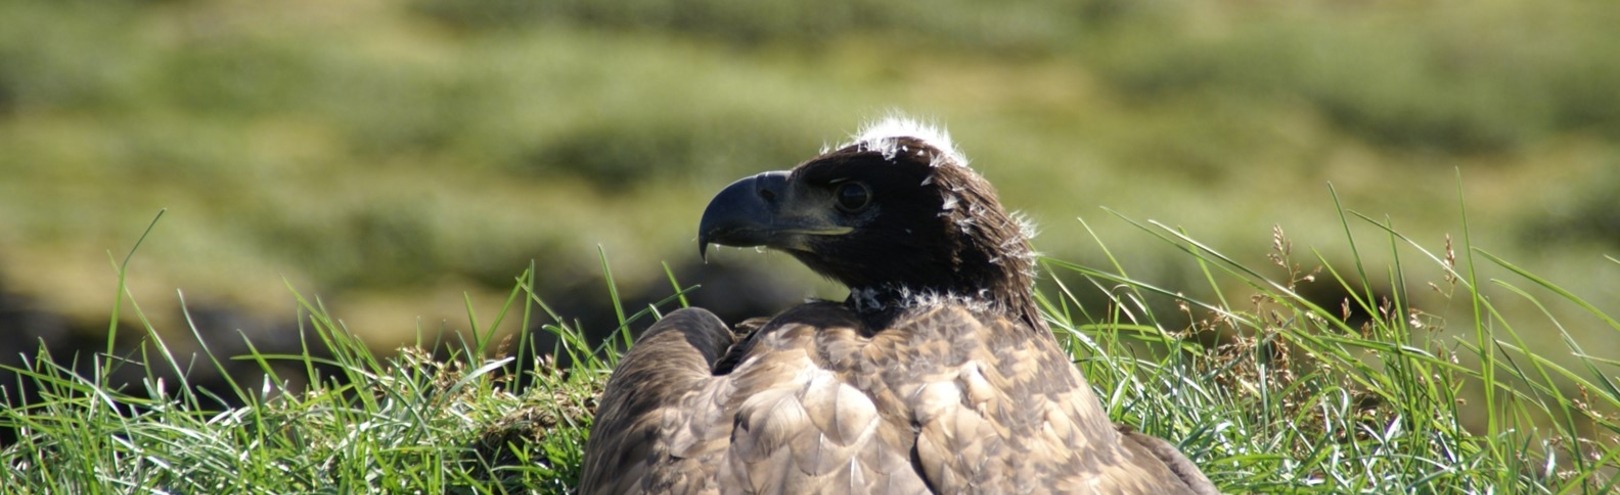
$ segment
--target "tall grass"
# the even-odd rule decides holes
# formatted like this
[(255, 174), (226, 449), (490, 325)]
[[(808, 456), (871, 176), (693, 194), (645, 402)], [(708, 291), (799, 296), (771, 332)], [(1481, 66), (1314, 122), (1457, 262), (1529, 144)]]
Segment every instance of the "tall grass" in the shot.
[[(305, 345), (302, 354), (283, 355), (252, 352), (244, 356), (219, 357), (205, 350), (198, 357), (220, 369), (220, 358), (256, 361), (264, 374), (262, 383), (240, 383), (229, 378), (229, 391), (198, 389), (184, 384), (173, 394), (157, 372), (165, 368), (184, 378), (192, 362), (169, 352), (159, 332), (147, 325), (145, 353), (133, 361), (100, 354), (94, 374), (78, 375), (71, 365), (53, 362), (44, 350), (15, 372), (39, 388), (38, 400), (0, 411), (0, 428), (15, 429), (20, 439), (1, 450), (0, 493), (511, 493), (563, 493), (576, 477), (593, 401), (618, 354), (615, 348), (583, 349), (584, 337), (533, 296), (532, 270), (521, 274), (501, 310), (484, 321), (469, 308), (470, 338), (447, 342), (425, 336), (388, 358), (375, 353), (331, 315), (322, 302), (290, 289), (299, 306)], [(533, 351), (526, 335), (493, 340), (502, 319), (518, 317), (526, 329), (531, 318), (551, 317), (541, 328), (566, 338), (544, 354)], [(147, 378), (134, 387), (113, 386), (112, 371), (125, 365), (145, 369)], [(231, 393), (247, 406), (228, 410), (208, 410), (209, 396)], [(287, 362), (302, 366), (301, 377), (284, 376), (274, 364)], [(550, 355), (573, 355), (574, 369), (555, 368)], [(650, 310), (627, 317), (625, 328)], [(127, 260), (117, 268), (122, 281)], [(124, 298), (114, 305), (114, 321)]]
[[(1551, 311), (1544, 320), (1508, 321), (1483, 287), (1498, 286), (1546, 311), (1548, 304), (1576, 304), (1615, 333), (1620, 325), (1597, 306), (1547, 280), (1470, 244), (1465, 218), (1460, 248), (1448, 237), (1441, 248), (1424, 247), (1382, 221), (1340, 209), (1350, 249), (1386, 249), (1394, 263), (1388, 267), (1334, 266), (1318, 253), (1299, 260), (1282, 228), (1274, 229), (1270, 267), (1247, 266), (1175, 228), (1156, 222), (1130, 222), (1162, 241), (1176, 245), (1200, 268), (1217, 300), (1199, 301), (1131, 277), (1110, 253), (1106, 270), (1047, 259), (1057, 279), (1073, 273), (1108, 298), (1104, 308), (1088, 307), (1069, 285), (1043, 299), (1060, 335), (1066, 335), (1089, 379), (1101, 390), (1113, 416), (1155, 434), (1175, 439), (1227, 490), (1241, 492), (1408, 493), (1600, 493), (1612, 490), (1620, 453), (1614, 411), (1620, 411), (1620, 396), (1613, 382), (1618, 361), (1586, 353)], [(1408, 304), (1410, 290), (1435, 290), (1465, 303), (1471, 317), (1453, 321)], [(1560, 337), (1577, 367), (1561, 366), (1562, 357), (1530, 352), (1525, 332)], [(1303, 283), (1334, 283), (1348, 295), (1338, 307), (1324, 307), (1299, 293)], [(1167, 329), (1154, 300), (1170, 300), (1191, 326)], [(1408, 280), (1409, 264), (1433, 265), (1444, 274), (1440, 281)], [(1352, 222), (1373, 226), (1385, 235), (1371, 246), (1353, 236)], [(1479, 278), (1480, 263), (1506, 269), (1519, 280)], [(1369, 281), (1383, 277), (1396, 294), (1378, 298)], [(1347, 321), (1355, 311), (1373, 318), (1357, 326)], [(1552, 301), (1536, 295), (1532, 287), (1556, 294)], [(1143, 344), (1169, 352), (1143, 353)]]
[[(1387, 251), (1394, 263), (1334, 265), (1318, 253), (1298, 253), (1282, 227), (1271, 234), (1270, 266), (1249, 266), (1170, 225), (1119, 218), (1176, 249), (1202, 274), (1212, 297), (1204, 300), (1131, 276), (1121, 255), (1094, 234), (1105, 258), (1093, 265), (1043, 259), (1056, 288), (1040, 295), (1046, 314), (1115, 419), (1180, 444), (1224, 491), (1278, 493), (1600, 493), (1614, 488), (1620, 453), (1614, 412), (1620, 409), (1615, 359), (1587, 354), (1550, 310), (1543, 319), (1509, 320), (1498, 309), (1500, 295), (1526, 299), (1536, 306), (1577, 305), (1609, 332), (1620, 332), (1620, 322), (1579, 295), (1472, 244), (1465, 216), (1460, 237), (1427, 247), (1381, 221), (1340, 208), (1345, 243), (1355, 252)], [(595, 398), (631, 329), (683, 302), (687, 289), (670, 277), (676, 295), (636, 312), (619, 307), (621, 338), (596, 349), (534, 294), (537, 281), (527, 272), (519, 276), (497, 315), (467, 314), (475, 334), (447, 343), (423, 335), (418, 344), (386, 358), (365, 347), (320, 301), (293, 291), (308, 340), (304, 352), (293, 355), (199, 356), (209, 366), (223, 359), (252, 360), (265, 372), (262, 383), (230, 383), (230, 390), (169, 389), (152, 370), (169, 369), (183, 378), (192, 361), (169, 353), (156, 330), (147, 327), (148, 353), (129, 360), (96, 355), (96, 373), (81, 375), (42, 354), (16, 371), (41, 389), (40, 400), (0, 411), (0, 427), (17, 429), (20, 439), (0, 450), (0, 491), (7, 493), (566, 493), (577, 477)], [(558, 348), (535, 351), (524, 337), (495, 339), (494, 329), (506, 318), (550, 322), (540, 326), (560, 336)], [(1448, 317), (1410, 305), (1409, 291), (1435, 290), (1457, 301), (1464, 317)], [(1348, 296), (1336, 307), (1300, 295), (1303, 284), (1335, 284)], [(109, 371), (122, 365), (147, 369), (149, 379), (128, 388), (109, 383)], [(1530, 339), (1560, 337), (1572, 358), (1530, 351)], [(236, 394), (247, 407), (210, 411), (210, 394)], [(302, 376), (282, 376), (273, 363), (298, 363)], [(1443, 276), (1433, 281), (1408, 277), (1435, 267)], [(1379, 297), (1373, 281), (1383, 281), (1395, 292)], [(1612, 259), (1595, 263), (1594, 271), (1616, 270)], [(1486, 267), (1509, 278), (1482, 279)], [(569, 359), (567, 369), (540, 354)], [(1378, 238), (1354, 235), (1371, 227)]]

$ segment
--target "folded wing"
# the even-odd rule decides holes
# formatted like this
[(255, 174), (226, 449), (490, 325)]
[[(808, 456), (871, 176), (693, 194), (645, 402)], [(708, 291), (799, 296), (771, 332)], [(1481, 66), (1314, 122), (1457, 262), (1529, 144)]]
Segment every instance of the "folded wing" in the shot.
[(705, 310), (683, 310), (671, 314), (648, 331), (621, 363), (603, 396), (588, 448), (583, 493), (1194, 493), (1190, 487), (1208, 485), (1194, 467), (1191, 480), (1174, 462), (1185, 459), (1164, 441), (1119, 430), (1108, 420), (1088, 385), (1049, 335), (1035, 335), (1017, 322), (950, 305), (913, 310), (879, 333), (863, 327), (858, 317), (839, 303), (811, 303), (781, 314), (731, 351), (736, 365), (716, 375), (712, 370), (733, 345), (731, 331)]

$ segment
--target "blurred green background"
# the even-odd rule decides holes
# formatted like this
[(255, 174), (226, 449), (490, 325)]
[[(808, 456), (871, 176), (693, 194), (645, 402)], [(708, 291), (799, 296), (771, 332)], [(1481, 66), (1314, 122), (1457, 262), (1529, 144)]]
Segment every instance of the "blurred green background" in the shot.
[[(41, 321), (66, 329), (105, 329), (116, 280), (110, 257), (121, 258), (160, 208), (168, 211), (132, 263), (131, 292), (161, 331), (185, 334), (177, 298), (224, 316), (198, 324), (230, 337), (243, 328), (285, 329), (297, 316), (288, 285), (320, 298), (352, 329), (384, 347), (415, 337), (416, 329), (466, 328), (463, 292), (489, 315), (533, 259), (542, 291), (564, 315), (602, 323), (607, 294), (599, 279), (598, 245), (605, 250), (632, 310), (671, 293), (659, 262), (667, 260), (683, 280), (702, 281), (706, 269), (751, 268), (771, 285), (764, 303), (842, 294), (784, 256), (724, 249), (707, 268), (696, 263), (694, 228), (709, 196), (740, 175), (791, 166), (893, 109), (944, 124), (1012, 208), (1023, 210), (1042, 227), (1037, 249), (1062, 259), (1102, 266), (1099, 248), (1076, 218), (1085, 218), (1136, 277), (1199, 296), (1208, 292), (1195, 264), (1102, 209), (1174, 225), (1245, 262), (1266, 267), (1273, 224), (1284, 227), (1307, 268), (1313, 248), (1337, 264), (1351, 262), (1328, 183), (1351, 209), (1384, 219), (1434, 251), (1461, 234), (1459, 183), (1476, 243), (1570, 288), (1611, 313), (1620, 312), (1617, 264), (1602, 257), (1620, 252), (1620, 5), (1612, 2), (1454, 1), (1190, 1), (1064, 0), (895, 2), (884, 0), (749, 2), (442, 0), (143, 1), (13, 0), (0, 3), (0, 284), (11, 334), (34, 336)], [(1413, 267), (1414, 304), (1438, 318), (1464, 318), (1469, 306), (1424, 289), (1440, 271)], [(1386, 274), (1387, 242), (1374, 229), (1356, 229), (1372, 273)], [(1569, 308), (1552, 307), (1577, 334), (1598, 325)], [(1586, 341), (1593, 355), (1616, 356), (1620, 342)], [(736, 297), (709, 283), (710, 301)]]

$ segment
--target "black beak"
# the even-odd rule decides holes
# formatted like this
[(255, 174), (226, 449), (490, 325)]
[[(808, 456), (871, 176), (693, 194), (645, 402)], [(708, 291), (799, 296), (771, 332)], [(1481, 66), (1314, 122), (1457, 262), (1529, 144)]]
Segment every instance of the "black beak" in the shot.
[(779, 229), (777, 222), (786, 191), (789, 171), (774, 171), (759, 174), (739, 180), (726, 187), (712, 199), (701, 218), (698, 237), (700, 256), (706, 260), (706, 250), (710, 243), (738, 247), (753, 247), (765, 245)]

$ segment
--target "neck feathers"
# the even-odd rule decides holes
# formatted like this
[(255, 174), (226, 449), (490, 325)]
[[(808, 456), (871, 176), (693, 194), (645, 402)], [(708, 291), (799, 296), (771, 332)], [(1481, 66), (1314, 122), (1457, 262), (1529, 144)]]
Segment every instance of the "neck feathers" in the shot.
[(893, 319), (907, 310), (948, 304), (962, 306), (976, 313), (992, 314), (1021, 319), (1029, 328), (1049, 335), (1048, 328), (1037, 307), (1033, 293), (1035, 253), (1029, 249), (1027, 241), (1020, 240), (1019, 250), (1014, 255), (1011, 249), (998, 260), (986, 260), (975, 270), (958, 269), (953, 285), (942, 287), (914, 287), (896, 284), (860, 287), (851, 287), (846, 303), (850, 308), (860, 314), (872, 329), (886, 328)]

